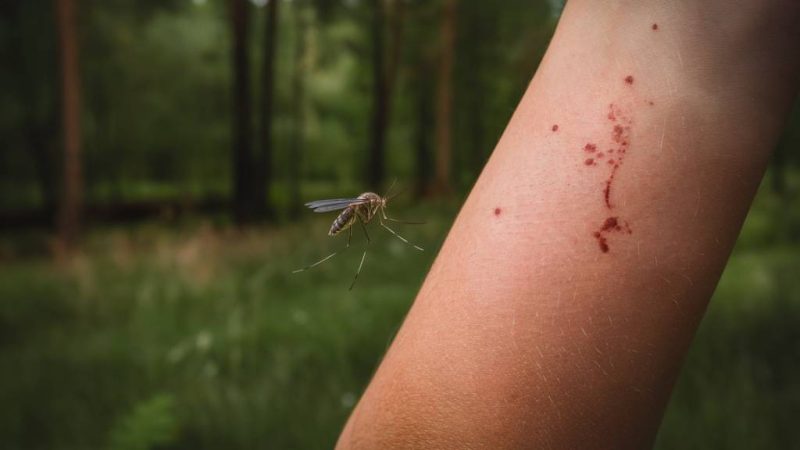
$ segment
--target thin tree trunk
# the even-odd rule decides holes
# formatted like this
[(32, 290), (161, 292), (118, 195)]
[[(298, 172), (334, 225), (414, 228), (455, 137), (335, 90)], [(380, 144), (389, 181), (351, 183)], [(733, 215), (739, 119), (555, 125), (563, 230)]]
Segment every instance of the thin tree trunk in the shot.
[(432, 90), (426, 80), (426, 73), (427, 65), (420, 64), (418, 70), (416, 91), (417, 97), (417, 116), (416, 139), (417, 143), (416, 148), (416, 172), (415, 195), (417, 198), (421, 198), (428, 194), (430, 188), (431, 168), (431, 159), (430, 130), (432, 121), (431, 94)]
[(80, 232), (83, 188), (82, 183), (80, 116), (80, 83), (78, 61), (78, 42), (76, 22), (76, 9), (75, 0), (56, 0), (56, 8), (60, 47), (61, 71), (62, 130), (64, 150), (62, 188), (58, 217), (58, 229), (60, 239), (67, 250), (73, 247), (76, 243)]
[(298, 216), (301, 210), (300, 187), (301, 175), (300, 170), (304, 145), (305, 125), (305, 112), (304, 108), (305, 98), (305, 73), (307, 68), (306, 53), (306, 39), (307, 25), (303, 5), (295, 4), (295, 30), (296, 36), (294, 62), (292, 82), (292, 101), (293, 131), (291, 143), (291, 152), (289, 160), (289, 179), (290, 215), (294, 218)]
[[(372, 129), (367, 179), (369, 186), (373, 189), (379, 189), (385, 178), (385, 159), (387, 135), (391, 112), (391, 101), (402, 45), (403, 2), (396, 0), (373, 0), (372, 38), (373, 42), (373, 92), (374, 103), (371, 127)], [(385, 57), (386, 47), (385, 28), (387, 14), (391, 20), (391, 30), (388, 62)], [(386, 3), (390, 3), (391, 8), (387, 12)]]
[(445, 0), (441, 25), (441, 51), (439, 65), (436, 113), (436, 167), (434, 192), (440, 194), (447, 194), (452, 192), (452, 179), (451, 175), (452, 157), (452, 77), (455, 46), (456, 20), (456, 0)]
[(388, 96), (385, 73), (384, 50), (384, 26), (385, 20), (384, 15), (383, 0), (373, 0), (372, 40), (373, 44), (372, 53), (373, 75), (373, 111), (371, 125), (371, 137), (367, 178), (369, 187), (375, 190), (380, 188), (384, 178), (386, 127), (388, 123)]
[(258, 160), (256, 177), (254, 182), (256, 189), (254, 193), (256, 202), (259, 207), (258, 213), (270, 218), (274, 216), (274, 210), (271, 199), (271, 186), (273, 179), (273, 162), (272, 127), (274, 112), (274, 95), (275, 51), (278, 33), (278, 8), (279, 0), (269, 0), (266, 9), (266, 27), (264, 39), (263, 72), (263, 83), (261, 97), (261, 120), (260, 124), (261, 150)]
[(233, 76), (233, 116), (232, 131), (233, 195), (232, 202), (234, 219), (239, 225), (252, 221), (253, 201), (253, 175), (251, 140), (251, 121), (249, 55), (249, 31), (248, 0), (229, 0), (230, 7), (231, 25), (233, 37), (233, 58), (232, 62)]

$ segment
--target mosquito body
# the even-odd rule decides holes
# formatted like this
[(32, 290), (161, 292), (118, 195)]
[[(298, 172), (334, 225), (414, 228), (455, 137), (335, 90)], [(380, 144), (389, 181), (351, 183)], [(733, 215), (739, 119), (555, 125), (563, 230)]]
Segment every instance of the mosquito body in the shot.
[[(372, 192), (367, 192), (354, 199), (344, 199), (350, 202), (333, 222), (329, 231), (329, 236), (335, 236), (344, 231), (349, 229), (358, 221), (364, 224), (369, 223), (372, 219), (378, 213), (379, 209), (385, 208), (386, 204), (386, 199)], [(333, 201), (331, 200), (319, 200), (321, 201), (312, 202), (305, 204), (316, 212), (323, 212), (328, 211), (317, 211), (322, 207), (314, 208), (313, 204)]]
[[(392, 197), (384, 197), (372, 192), (366, 192), (354, 198), (347, 198), (320, 200), (309, 202), (304, 204), (315, 212), (320, 213), (342, 210), (330, 227), (328, 235), (333, 237), (348, 230), (348, 240), (345, 248), (326, 257), (306, 267), (293, 271), (293, 273), (301, 272), (319, 265), (346, 250), (350, 247), (353, 226), (358, 222), (365, 234), (368, 244), (371, 242), (365, 226), (377, 217), (381, 227), (402, 241), (418, 250), (423, 252), (423, 248), (411, 243), (386, 225), (385, 221), (413, 224), (417, 222), (405, 222), (388, 217), (385, 211), (388, 202)], [(365, 249), (350, 288), (354, 286), (362, 268), (366, 255)]]

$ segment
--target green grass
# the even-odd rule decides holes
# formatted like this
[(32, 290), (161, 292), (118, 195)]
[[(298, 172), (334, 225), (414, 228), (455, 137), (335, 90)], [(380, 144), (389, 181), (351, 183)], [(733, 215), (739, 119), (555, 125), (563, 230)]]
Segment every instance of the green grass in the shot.
[[(282, 228), (237, 232), (197, 222), (169, 228), (156, 224), (98, 230), (89, 237), (83, 254), (67, 265), (24, 254), (42, 246), (18, 241), (2, 243), (0, 279), (0, 431), (6, 449), (165, 448), (183, 449), (330, 448), (405, 314), (457, 209), (452, 205), (426, 205), (397, 213), (398, 217), (424, 217), (429, 223), (423, 227), (403, 226), (404, 235), (427, 248), (421, 254), (376, 229), (361, 279), (352, 293), (347, 290), (361, 254), (355, 248), (314, 270), (295, 275), (290, 272), (344, 245), (344, 237), (333, 240), (326, 236), (329, 216)], [(657, 449), (788, 448), (800, 442), (800, 433), (792, 423), (800, 411), (800, 278), (800, 247), (788, 245), (793, 228), (780, 221), (786, 208), (766, 194), (760, 198), (693, 345), (658, 439)], [(776, 238), (770, 230), (790, 230)]]

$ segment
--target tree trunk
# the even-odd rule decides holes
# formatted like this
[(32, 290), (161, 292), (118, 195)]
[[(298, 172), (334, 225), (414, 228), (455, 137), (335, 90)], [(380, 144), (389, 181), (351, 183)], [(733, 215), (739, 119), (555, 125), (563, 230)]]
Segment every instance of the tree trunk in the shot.
[(234, 221), (240, 225), (252, 221), (253, 217), (253, 173), (253, 163), (251, 144), (251, 120), (249, 58), (249, 31), (248, 0), (229, 0), (232, 33), (233, 37), (232, 84), (233, 96), (232, 150), (233, 175), (233, 195), (232, 202)]
[(307, 67), (306, 42), (307, 23), (304, 9), (302, 5), (295, 3), (295, 30), (296, 36), (294, 62), (292, 81), (292, 106), (293, 130), (291, 144), (291, 152), (289, 160), (289, 187), (290, 207), (289, 211), (292, 218), (299, 216), (301, 210), (300, 187), (301, 175), (300, 170), (304, 145), (305, 127), (305, 112), (304, 108), (305, 98), (305, 75)]
[(384, 19), (383, 0), (373, 0), (372, 40), (373, 86), (373, 110), (371, 124), (371, 137), (367, 178), (369, 187), (374, 190), (380, 189), (384, 176), (385, 145), (388, 108), (386, 79), (384, 75), (385, 66), (384, 59)]
[[(385, 177), (385, 158), (387, 134), (391, 111), (391, 100), (402, 44), (403, 2), (396, 0), (373, 0), (372, 40), (373, 44), (373, 94), (374, 102), (371, 128), (372, 128), (367, 179), (369, 186), (373, 189), (380, 189)], [(385, 59), (386, 46), (384, 29), (387, 15), (391, 18), (391, 41), (389, 47), (389, 59)], [(388, 12), (385, 6), (388, 2), (391, 7)]]
[(452, 82), (453, 62), (455, 49), (456, 17), (456, 0), (445, 0), (441, 25), (441, 51), (440, 55), (436, 104), (436, 148), (434, 192), (438, 194), (449, 194), (452, 190), (452, 179), (451, 175), (452, 157)]
[(431, 178), (431, 159), (430, 130), (432, 121), (431, 94), (432, 89), (425, 80), (427, 65), (419, 65), (419, 74), (417, 78), (417, 85), (415, 90), (417, 95), (417, 116), (416, 139), (417, 143), (416, 148), (416, 172), (415, 195), (418, 199), (424, 197), (429, 193)]
[(60, 48), (61, 70), (62, 132), (64, 150), (62, 186), (58, 217), (58, 230), (60, 239), (66, 250), (71, 249), (76, 243), (79, 236), (82, 205), (81, 137), (80, 128), (80, 83), (78, 61), (78, 42), (76, 22), (76, 9), (75, 0), (55, 0)]
[(266, 9), (266, 27), (264, 35), (264, 46), (261, 101), (261, 120), (260, 125), (261, 147), (254, 184), (255, 184), (254, 199), (258, 207), (257, 214), (270, 218), (274, 217), (274, 210), (271, 198), (271, 186), (273, 179), (272, 161), (273, 163), (272, 127), (274, 112), (274, 95), (275, 51), (278, 33), (278, 8), (279, 0), (269, 0)]

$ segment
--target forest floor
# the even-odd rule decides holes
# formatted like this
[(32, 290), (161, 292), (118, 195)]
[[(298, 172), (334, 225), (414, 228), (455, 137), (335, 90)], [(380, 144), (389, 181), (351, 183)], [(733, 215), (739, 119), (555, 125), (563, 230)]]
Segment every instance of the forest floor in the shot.
[[(291, 271), (343, 247), (346, 237), (331, 239), (326, 235), (331, 217), (316, 217), (290, 226), (236, 231), (200, 220), (174, 225), (155, 223), (97, 229), (88, 236), (81, 254), (68, 263), (55, 263), (49, 257), (24, 255), (26, 236), (0, 240), (0, 413), (0, 430), (4, 448), (49, 449), (95, 448), (129, 449), (140, 448), (329, 448), (400, 324), (457, 211), (455, 205), (425, 204), (396, 213), (398, 217), (427, 220), (426, 226), (403, 226), (403, 234), (427, 249), (421, 254), (376, 228), (361, 277), (352, 292), (347, 290), (361, 256), (362, 236), (354, 232), (354, 248), (310, 271), (292, 275)], [(690, 352), (657, 441), (657, 449), (716, 449), (789, 448), (800, 442), (800, 433), (795, 422), (800, 406), (800, 251), (796, 234), (800, 207), (788, 208), (770, 193), (760, 194)]]

